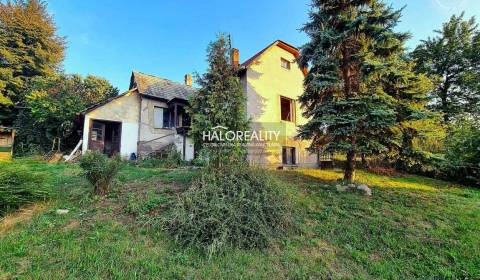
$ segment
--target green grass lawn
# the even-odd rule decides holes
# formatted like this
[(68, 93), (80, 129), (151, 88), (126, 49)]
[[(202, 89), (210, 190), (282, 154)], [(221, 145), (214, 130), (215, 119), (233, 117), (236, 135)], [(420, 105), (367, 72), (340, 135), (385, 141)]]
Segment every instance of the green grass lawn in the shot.
[[(279, 180), (288, 186), (289, 194), (297, 205), (299, 230), (276, 241), (271, 248), (263, 250), (229, 250), (223, 255), (209, 257), (192, 249), (179, 247), (166, 234), (149, 227), (149, 221), (157, 215), (162, 215), (162, 207), (173, 200), (199, 171), (182, 169), (172, 170), (126, 166), (118, 177), (114, 192), (104, 199), (92, 197), (86, 180), (81, 177), (79, 166), (72, 164), (47, 164), (30, 160), (22, 160), (12, 163), (28, 167), (31, 171), (48, 174), (48, 183), (54, 197), (48, 202), (30, 206), (25, 210), (9, 215), (0, 222), (0, 278), (55, 279), (130, 279), (134, 278), (179, 279), (300, 279), (344, 278), (365, 279), (459, 278), (480, 279), (480, 190), (462, 187), (441, 181), (415, 176), (391, 178), (359, 171), (358, 180), (373, 187), (373, 197), (366, 197), (353, 193), (336, 193), (333, 182), (342, 176), (339, 171), (304, 170), (272, 172)], [(67, 215), (58, 215), (54, 212), (59, 208), (71, 210)]]

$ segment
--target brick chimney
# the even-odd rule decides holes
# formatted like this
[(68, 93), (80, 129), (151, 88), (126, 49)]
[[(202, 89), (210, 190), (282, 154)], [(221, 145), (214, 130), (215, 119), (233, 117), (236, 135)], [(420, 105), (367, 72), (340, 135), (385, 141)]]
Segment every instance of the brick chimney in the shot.
[(232, 66), (237, 67), (238, 67), (239, 63), (239, 50), (235, 48), (232, 48), (231, 53), (231, 62)]
[(186, 86), (190, 86), (191, 88), (192, 84), (192, 76), (190, 74), (186, 74), (184, 78), (185, 80), (185, 84)]

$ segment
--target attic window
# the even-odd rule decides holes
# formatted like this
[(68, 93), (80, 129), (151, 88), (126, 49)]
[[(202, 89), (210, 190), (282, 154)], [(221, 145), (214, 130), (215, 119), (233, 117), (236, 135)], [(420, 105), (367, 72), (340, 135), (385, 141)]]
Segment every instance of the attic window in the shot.
[(294, 100), (291, 99), (286, 97), (281, 96), (280, 98), (281, 112), (281, 120), (291, 122), (295, 122), (295, 104)]
[(286, 69), (290, 70), (291, 66), (291, 62), (283, 58), (281, 58), (281, 67)]

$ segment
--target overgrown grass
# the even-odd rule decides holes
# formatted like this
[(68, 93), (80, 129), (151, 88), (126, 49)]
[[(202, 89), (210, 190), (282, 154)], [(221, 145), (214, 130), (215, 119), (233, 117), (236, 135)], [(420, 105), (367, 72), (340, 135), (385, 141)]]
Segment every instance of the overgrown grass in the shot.
[(7, 164), (3, 164), (0, 170), (0, 217), (1, 217), (12, 211), (17, 209), (22, 206), (41, 200), (45, 200), (49, 195), (49, 191), (45, 183), (45, 174), (32, 172), (26, 168), (11, 166)]
[(219, 168), (210, 166), (204, 168), (188, 190), (182, 194), (167, 214), (159, 215), (160, 227), (168, 231), (179, 244), (200, 248), (210, 255), (222, 252), (227, 248), (264, 248), (271, 244), (272, 238), (287, 233), (293, 224), (292, 219), (293, 208), (285, 193), (282, 185), (263, 169), (250, 167), (246, 164), (236, 164)]
[[(373, 186), (373, 197), (365, 197), (350, 193), (336, 193), (333, 182), (342, 175), (337, 171), (315, 171), (305, 170), (286, 172), (275, 171), (271, 173), (285, 183), (299, 208), (300, 233), (278, 238), (272, 247), (262, 250), (247, 250), (231, 249), (210, 259), (196, 250), (177, 246), (167, 235), (146, 226), (145, 221), (153, 215), (161, 215), (164, 205), (174, 200), (198, 171), (189, 169), (175, 170), (153, 169), (127, 166), (119, 172), (119, 185), (106, 197), (97, 200), (87, 195), (88, 182), (82, 177), (80, 167), (70, 164), (49, 164), (28, 160), (13, 162), (33, 172), (48, 172), (47, 181), (58, 193), (48, 205), (18, 224), (0, 233), (0, 278), (56, 279), (73, 278), (103, 279), (107, 278), (124, 279), (140, 278), (145, 279), (356, 279), (476, 279), (480, 277), (480, 195), (479, 189), (465, 188), (441, 181), (414, 176), (391, 178), (359, 172), (358, 180)], [(65, 215), (54, 214), (59, 207), (71, 210)]]

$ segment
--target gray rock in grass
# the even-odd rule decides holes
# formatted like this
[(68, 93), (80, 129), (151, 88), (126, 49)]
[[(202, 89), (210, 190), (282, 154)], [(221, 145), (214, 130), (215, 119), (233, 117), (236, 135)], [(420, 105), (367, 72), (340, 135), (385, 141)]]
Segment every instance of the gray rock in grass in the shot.
[(372, 196), (372, 191), (367, 185), (363, 184), (359, 185), (356, 188), (361, 191), (364, 195), (368, 196)]
[(67, 209), (58, 209), (57, 211), (56, 209), (56, 214), (61, 215), (63, 215), (69, 213), (69, 210)]

